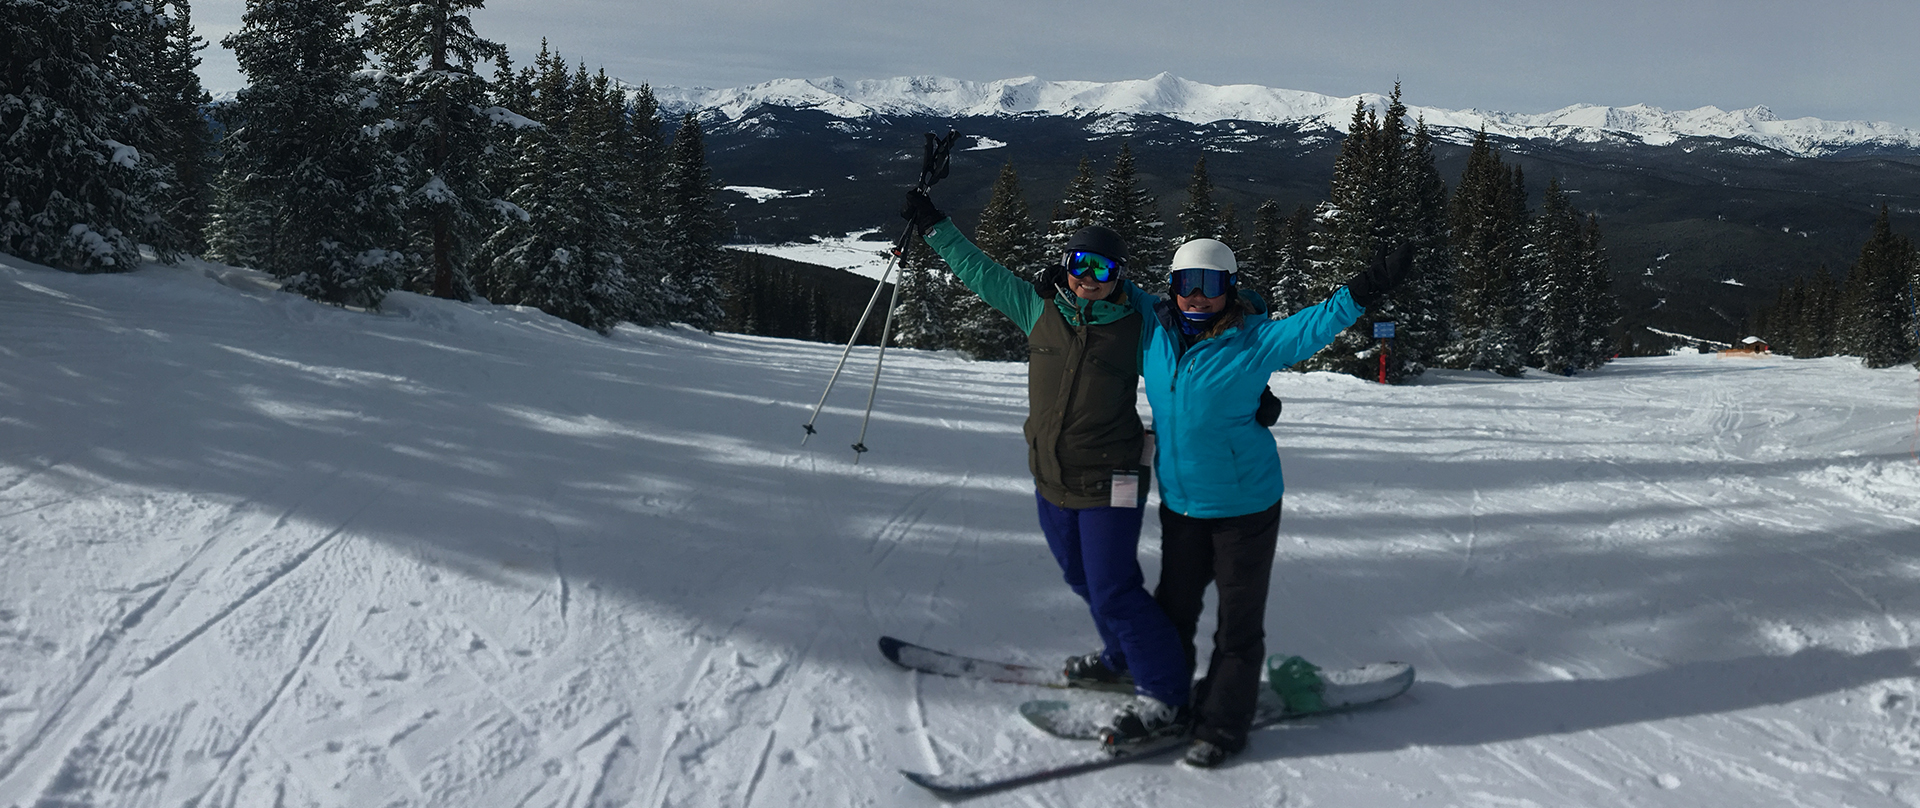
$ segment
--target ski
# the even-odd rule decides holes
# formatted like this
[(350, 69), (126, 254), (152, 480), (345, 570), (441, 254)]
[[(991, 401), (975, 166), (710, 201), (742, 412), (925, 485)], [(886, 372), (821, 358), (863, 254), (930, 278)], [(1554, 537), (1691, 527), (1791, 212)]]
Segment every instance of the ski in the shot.
[(963, 798), (1107, 768), (1156, 756), (1184, 748), (1190, 742), (1184, 737), (1165, 737), (1111, 752), (1097, 748), (1083, 751), (1066, 760), (1040, 761), (1020, 761), (963, 772), (952, 772), (937, 775), (907, 770), (900, 771), (910, 781), (942, 797)]
[[(997, 682), (1038, 686), (1059, 689), (1083, 689), (1069, 684), (1063, 669), (1048, 669), (1034, 666), (988, 660), (947, 653), (888, 636), (881, 636), (879, 640), (879, 649), (889, 660), (906, 669), (950, 677), (980, 679)], [(1124, 691), (1111, 691), (1132, 693), (1132, 686), (1126, 686)]]
[[(1406, 663), (1389, 662), (1368, 664), (1342, 670), (1321, 670), (1320, 705), (1313, 709), (1290, 709), (1283, 698), (1270, 689), (1262, 687), (1256, 707), (1254, 725), (1266, 725), (1282, 721), (1345, 711), (1378, 703), (1398, 696), (1410, 689), (1415, 677), (1414, 668)], [(1019, 714), (1037, 728), (1056, 737), (1077, 740), (1097, 740), (1100, 727), (1112, 717), (1124, 701), (1115, 697), (1100, 698), (1031, 700), (1020, 705)]]

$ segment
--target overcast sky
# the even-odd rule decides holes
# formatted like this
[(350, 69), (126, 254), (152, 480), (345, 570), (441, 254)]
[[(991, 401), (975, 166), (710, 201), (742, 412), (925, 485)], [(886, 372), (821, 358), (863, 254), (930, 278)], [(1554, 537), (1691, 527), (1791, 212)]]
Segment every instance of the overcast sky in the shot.
[[(1031, 0), (756, 0), (538, 0), (494, 0), (475, 17), (481, 35), (507, 44), (518, 64), (529, 60), (543, 36), (568, 58), (635, 84), (734, 87), (778, 78), (940, 76), (983, 81), (1033, 75), (1044, 79), (1104, 81), (1147, 78), (1162, 72), (1209, 84), (1254, 84), (1340, 96), (1388, 91), (1399, 78), (1409, 104), (1536, 114), (1577, 103), (1622, 106), (1643, 103), (1668, 109), (1770, 107), (1779, 117), (1887, 121), (1920, 130), (1920, 3), (1915, 0), (1455, 0), (1348, 0), (1316, 2), (1269, 0), (1050, 2)], [(236, 89), (244, 82), (219, 39), (238, 27), (245, 0), (200, 0), (193, 9), (196, 26), (211, 43), (201, 72), (210, 90)]]

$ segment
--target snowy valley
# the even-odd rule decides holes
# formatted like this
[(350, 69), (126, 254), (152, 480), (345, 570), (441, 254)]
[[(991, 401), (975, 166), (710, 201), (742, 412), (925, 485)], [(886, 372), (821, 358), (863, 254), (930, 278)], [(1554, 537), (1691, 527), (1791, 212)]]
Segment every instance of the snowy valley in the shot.
[[(606, 338), (529, 309), (468, 305), (395, 292), (377, 314), (336, 309), (274, 290), (261, 274), (195, 261), (113, 276), (68, 274), (0, 257), (0, 806), (737, 806), (937, 804), (896, 770), (944, 771), (1075, 751), (1014, 716), (1022, 688), (905, 673), (875, 653), (879, 634), (972, 654), (1049, 665), (1097, 640), (1037, 534), (1020, 430), (1026, 404), (1023, 366), (890, 350), (862, 461), (852, 459), (873, 349), (859, 348), (806, 447), (800, 429), (839, 355), (839, 346), (623, 325)], [(1397, 658), (1421, 672), (1408, 695), (1376, 709), (1263, 729), (1245, 756), (1212, 773), (1160, 759), (986, 797), (974, 806), (1920, 806), (1920, 557), (1920, 379), (1912, 365), (1865, 371), (1854, 361), (1688, 355), (1623, 360), (1575, 378), (1437, 372), (1394, 389), (1330, 374), (1276, 374), (1288, 492), (1268, 621), (1269, 647), (1335, 666)], [(1142, 563), (1155, 576), (1157, 526), (1149, 517)]]

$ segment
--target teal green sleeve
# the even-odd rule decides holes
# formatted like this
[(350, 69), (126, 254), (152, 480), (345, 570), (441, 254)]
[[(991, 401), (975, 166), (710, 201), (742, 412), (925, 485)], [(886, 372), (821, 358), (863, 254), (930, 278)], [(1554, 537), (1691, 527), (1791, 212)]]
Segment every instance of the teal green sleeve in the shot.
[(925, 239), (948, 265), (963, 284), (995, 309), (1006, 315), (1025, 333), (1031, 333), (1047, 303), (1034, 290), (1032, 284), (990, 258), (962, 234), (949, 218), (937, 224), (926, 233)]

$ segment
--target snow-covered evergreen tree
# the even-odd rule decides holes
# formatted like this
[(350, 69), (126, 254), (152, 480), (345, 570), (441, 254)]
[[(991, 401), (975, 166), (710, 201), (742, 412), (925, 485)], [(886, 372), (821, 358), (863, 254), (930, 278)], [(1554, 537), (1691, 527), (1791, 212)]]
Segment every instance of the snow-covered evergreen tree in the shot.
[[(1352, 276), (1366, 267), (1376, 253), (1376, 228), (1384, 221), (1389, 201), (1385, 193), (1382, 136), (1376, 115), (1362, 102), (1357, 102), (1340, 152), (1336, 157), (1329, 198), (1314, 214), (1319, 226), (1313, 232), (1312, 256), (1301, 291), (1305, 306), (1334, 294)], [(1294, 367), (1299, 370), (1329, 370), (1367, 378), (1377, 369), (1377, 348), (1363, 314), (1363, 322), (1342, 332), (1327, 348)]]
[[(492, 182), (506, 191), (502, 209), (509, 214), (481, 244), (475, 262), (474, 282), (479, 293), (496, 304), (534, 305), (547, 294), (532, 286), (537, 270), (560, 254), (570, 258), (573, 249), (563, 241), (571, 211), (565, 204), (562, 182), (567, 164), (573, 90), (571, 76), (562, 57), (543, 43), (534, 63), (511, 80), (496, 80), (503, 106), (519, 105), (521, 113), (534, 123), (516, 128), (510, 146), (496, 151), (485, 163)], [(503, 61), (499, 73), (510, 73)]]
[(164, 124), (156, 119), (136, 75), (150, 58), (158, 17), (146, 6), (114, 0), (0, 0), (0, 129), (6, 148), (0, 152), (0, 251), (74, 271), (127, 271), (138, 265), (141, 244), (153, 245), (167, 259), (183, 241), (164, 215), (168, 203), (161, 190), (172, 181), (171, 169), (159, 158)]
[(1554, 374), (1569, 375), (1582, 364), (1584, 341), (1581, 318), (1586, 282), (1582, 245), (1582, 222), (1557, 177), (1549, 180), (1540, 211), (1529, 224), (1529, 238), (1521, 258), (1534, 282), (1527, 301), (1535, 309), (1538, 338), (1531, 350), (1532, 364)]
[(1448, 367), (1495, 371), (1510, 377), (1522, 373), (1525, 355), (1519, 328), (1519, 300), (1513, 276), (1524, 234), (1524, 220), (1515, 218), (1515, 173), (1502, 163), (1483, 130), (1477, 135), (1465, 169), (1450, 204), (1451, 242), (1456, 269), (1455, 279), (1454, 338), (1443, 357)]
[(644, 326), (669, 322), (688, 302), (667, 270), (669, 264), (664, 203), (668, 154), (658, 100), (649, 85), (644, 84), (632, 93), (624, 111), (617, 163), (622, 170), (622, 205), (628, 225), (626, 256), (629, 273), (635, 284), (634, 307), (627, 319)]
[(1801, 306), (1793, 324), (1794, 336), (1787, 350), (1796, 358), (1815, 358), (1833, 355), (1835, 340), (1835, 318), (1839, 295), (1839, 287), (1829, 269), (1823, 264), (1818, 268), (1812, 281), (1806, 285)]
[(1213, 185), (1208, 174), (1205, 155), (1196, 162), (1187, 191), (1187, 198), (1178, 217), (1182, 230), (1180, 243), (1201, 238), (1219, 239), (1221, 232), (1220, 210), (1213, 198)]
[(1602, 240), (1598, 214), (1589, 213), (1581, 233), (1579, 266), (1582, 278), (1581, 304), (1579, 322), (1582, 347), (1574, 367), (1580, 369), (1597, 369), (1611, 360), (1615, 352), (1615, 328), (1621, 317), (1620, 305), (1611, 288), (1611, 267)]
[(284, 280), (286, 288), (317, 300), (345, 305), (374, 306), (401, 281), (404, 199), (400, 170), (384, 137), (388, 130), (372, 112), (378, 105), (368, 78), (359, 72), (365, 61), (364, 40), (351, 24), (360, 4), (330, 0), (249, 0), (240, 30), (222, 40), (234, 53), (249, 83), (225, 113), (228, 132), (222, 143), (219, 207), (212, 224), (211, 249), (223, 260), (259, 267)]
[(1090, 223), (1110, 227), (1124, 239), (1128, 247), (1127, 272), (1134, 283), (1153, 294), (1164, 294), (1167, 284), (1167, 263), (1171, 253), (1156, 197), (1141, 183), (1129, 141), (1123, 143), (1121, 149), (1103, 182)]
[(1321, 217), (1323, 227), (1312, 235), (1309, 260), (1294, 259), (1306, 272), (1288, 271), (1285, 288), (1276, 288), (1276, 309), (1287, 313), (1325, 298), (1380, 257), (1406, 244), (1414, 248), (1414, 264), (1400, 286), (1336, 339), (1331, 346), (1304, 365), (1308, 369), (1335, 370), (1370, 379), (1381, 374), (1381, 344), (1372, 337), (1374, 322), (1394, 322), (1396, 335), (1387, 348), (1386, 377), (1396, 384), (1436, 364), (1441, 347), (1450, 335), (1451, 260), (1447, 250), (1446, 191), (1434, 165), (1431, 137), (1423, 121), (1411, 131), (1406, 124), (1407, 110), (1396, 85), (1384, 116), (1378, 118), (1363, 104), (1356, 104), (1348, 135), (1337, 161), (1328, 204)]
[(1246, 245), (1245, 235), (1238, 211), (1232, 202), (1219, 203), (1218, 225), (1216, 238), (1226, 244), (1237, 253), (1245, 249)]
[(205, 43), (193, 30), (188, 0), (166, 0), (147, 7), (135, 6), (122, 12), (144, 29), (144, 35), (136, 37), (138, 62), (128, 80), (141, 91), (144, 121), (149, 127), (143, 154), (165, 170), (165, 185), (157, 189), (154, 203), (178, 240), (167, 248), (191, 254), (204, 253), (213, 161), (213, 132), (204, 114), (210, 99), (196, 72)]
[[(894, 311), (892, 343), (902, 347), (926, 350), (942, 350), (953, 347), (951, 324), (956, 283), (950, 281), (950, 271), (924, 239), (909, 238), (901, 258), (897, 277), (899, 301)], [(960, 294), (971, 294), (960, 288)]]
[(1077, 170), (1064, 192), (1061, 200), (1052, 213), (1046, 239), (1051, 254), (1050, 261), (1058, 261), (1066, 243), (1075, 231), (1095, 223), (1094, 218), (1099, 206), (1099, 185), (1091, 160), (1083, 156), (1079, 162)]
[(1867, 367), (1880, 368), (1912, 360), (1916, 352), (1910, 294), (1920, 259), (1911, 240), (1892, 231), (1889, 207), (1883, 203), (1871, 234), (1846, 279), (1841, 298), (1840, 337), (1844, 352), (1859, 357)]
[[(997, 178), (973, 240), (986, 255), (1022, 277), (1032, 277), (1052, 260), (1051, 253), (1033, 221), (1012, 162), (1007, 161)], [(955, 347), (976, 359), (1014, 362), (1027, 356), (1027, 337), (1009, 318), (960, 285), (954, 284), (952, 312), (952, 340)]]
[(1390, 379), (1401, 379), (1421, 374), (1426, 368), (1440, 366), (1445, 348), (1453, 336), (1454, 288), (1455, 272), (1447, 207), (1449, 194), (1435, 164), (1433, 137), (1423, 118), (1419, 120), (1409, 141), (1397, 182), (1398, 208), (1403, 210), (1401, 238), (1414, 247), (1414, 261), (1409, 273), (1393, 297), (1397, 325)]
[(723, 318), (720, 277), (725, 259), (721, 245), (731, 230), (717, 201), (717, 192), (706, 159), (701, 125), (692, 112), (684, 115), (669, 148), (669, 158), (664, 183), (664, 223), (668, 255), (667, 274), (675, 291), (686, 298), (674, 319), (708, 331), (716, 327)]
[(404, 170), (412, 284), (440, 298), (470, 299), (473, 289), (468, 265), (477, 243), (501, 215), (498, 194), (487, 187), (483, 160), (496, 135), (488, 82), (477, 72), (481, 62), (502, 56), (504, 47), (476, 35), (471, 17), (484, 0), (371, 0), (367, 10), (369, 47), (380, 56), (382, 109), (396, 124), (392, 139)]

